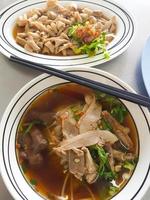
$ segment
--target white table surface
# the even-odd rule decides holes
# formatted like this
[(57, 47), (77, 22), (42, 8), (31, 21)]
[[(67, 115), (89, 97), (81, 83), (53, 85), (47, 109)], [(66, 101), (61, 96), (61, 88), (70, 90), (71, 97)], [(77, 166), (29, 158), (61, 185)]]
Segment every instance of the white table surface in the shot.
[[(136, 31), (134, 39), (131, 45), (126, 52), (121, 55), (113, 60), (109, 62), (96, 67), (97, 68), (104, 70), (113, 74), (117, 76), (128, 84), (139, 93), (142, 94), (147, 95), (142, 78), (141, 70), (141, 66), (140, 62), (142, 50), (146, 41), (150, 34), (150, 0), (116, 0), (119, 4), (124, 6), (127, 10), (128, 9), (133, 16), (135, 20), (136, 27)], [(0, 54), (0, 120), (6, 107), (11, 99), (19, 89), (23, 86), (29, 81), (41, 73), (33, 70), (23, 68), (20, 64), (12, 63), (6, 58)], [(14, 200), (8, 192), (2, 180), (0, 175), (0, 200)], [(16, 0), (0, 0), (0, 10), (6, 6), (15, 1)], [(143, 200), (150, 200), (150, 188), (145, 195)]]

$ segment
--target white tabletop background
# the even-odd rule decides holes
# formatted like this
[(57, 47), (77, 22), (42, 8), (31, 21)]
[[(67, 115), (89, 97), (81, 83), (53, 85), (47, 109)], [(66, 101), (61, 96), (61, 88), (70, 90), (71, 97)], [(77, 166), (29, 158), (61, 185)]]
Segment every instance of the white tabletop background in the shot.
[[(130, 85), (134, 89), (141, 94), (147, 95), (142, 78), (140, 61), (142, 52), (144, 45), (150, 34), (150, 0), (115, 0), (125, 8), (130, 11), (130, 12), (134, 18), (136, 27), (135, 36), (131, 45), (126, 52), (121, 55), (113, 60), (109, 62), (96, 67), (97, 68), (104, 70), (115, 75)], [(29, 81), (41, 73), (36, 71), (24, 68), (19, 64), (14, 63), (10, 62), (7, 58), (0, 54), (0, 120), (6, 107), (11, 99), (19, 89), (23, 86)], [(14, 200), (8, 192), (2, 180), (0, 175), (0, 200)], [(11, 3), (12, 3), (16, 0), (0, 0), (0, 10)], [(150, 200), (150, 188), (145, 195), (143, 200)]]

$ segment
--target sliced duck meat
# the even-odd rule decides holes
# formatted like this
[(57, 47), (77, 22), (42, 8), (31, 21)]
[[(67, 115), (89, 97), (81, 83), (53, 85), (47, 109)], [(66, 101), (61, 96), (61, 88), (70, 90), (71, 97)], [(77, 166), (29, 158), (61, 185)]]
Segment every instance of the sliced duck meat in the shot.
[(113, 129), (113, 131), (125, 146), (130, 150), (132, 150), (133, 146), (133, 143), (129, 135), (128, 135), (130, 131), (129, 128), (122, 126), (109, 112), (105, 111), (104, 112), (103, 110), (102, 115), (106, 121), (107, 120), (110, 123)]
[(102, 107), (100, 105), (96, 104), (95, 94), (94, 96), (94, 94), (88, 95), (90, 94), (86, 95), (85, 96), (85, 101), (86, 103), (83, 109), (84, 114), (82, 116), (78, 122), (78, 125), (80, 133), (81, 134), (91, 130), (95, 130), (97, 127), (97, 123), (100, 119), (102, 110)]
[(69, 156), (68, 151), (62, 151), (64, 150), (60, 151), (59, 152), (56, 148), (55, 150), (53, 149), (55, 154), (60, 157), (60, 164), (63, 165), (63, 166), (65, 170), (68, 169)]
[(26, 160), (28, 161), (30, 165), (37, 166), (42, 164), (43, 162), (43, 157), (41, 153), (41, 151), (45, 150), (48, 146), (48, 142), (47, 141), (44, 137), (40, 130), (34, 126), (31, 130), (30, 133), (28, 133), (21, 135), (21, 139), (19, 139), (20, 148), (22, 149), (19, 156), (22, 160)]
[(125, 134), (128, 134), (130, 131), (130, 129), (121, 125), (108, 111), (103, 111), (102, 114), (103, 118), (110, 123), (112, 127), (114, 132), (116, 132), (116, 130), (118, 130)]
[(97, 168), (95, 162), (94, 162), (88, 149), (89, 148), (83, 147), (82, 149), (85, 153), (85, 175), (84, 173), (86, 181), (90, 184), (95, 182), (97, 180), (98, 176)]
[(119, 161), (132, 160), (134, 160), (136, 156), (132, 153), (124, 153), (120, 151), (113, 149), (113, 155), (114, 159), (118, 160)]
[(113, 151), (112, 147), (110, 143), (106, 143), (105, 146), (105, 148), (109, 154), (108, 155), (108, 159), (111, 170), (114, 171), (114, 165), (115, 163), (113, 155)]
[(59, 117), (61, 121), (62, 130), (63, 136), (65, 139), (75, 136), (79, 134), (79, 131), (76, 125), (76, 120), (74, 119), (72, 114), (70, 110), (68, 109), (70, 108), (67, 108), (62, 111), (58, 113), (57, 112), (57, 117)]
[(64, 137), (67, 138), (78, 135), (79, 133), (79, 131), (77, 127), (76, 126), (76, 122), (70, 118), (69, 117), (69, 113), (68, 116), (66, 119), (62, 120), (62, 129)]
[(115, 132), (117, 136), (119, 139), (127, 149), (132, 150), (133, 148), (133, 143), (131, 139), (128, 134), (125, 134), (120, 131), (121, 130), (116, 130), (116, 132)]
[(65, 140), (64, 140), (61, 142), (59, 147), (55, 148), (54, 149), (58, 151), (64, 151), (69, 150), (73, 148), (77, 148), (86, 147), (96, 144), (100, 144), (98, 145), (102, 146), (107, 142), (109, 142), (111, 144), (115, 143), (118, 139), (114, 134), (109, 131), (105, 130), (93, 130), (95, 131), (91, 131), (78, 135)]
[(32, 148), (35, 153), (37, 153), (47, 148), (48, 147), (48, 143), (46, 139), (44, 137), (42, 133), (38, 128), (34, 127), (33, 127), (30, 132), (30, 133), (32, 140)]
[(69, 168), (70, 173), (72, 173), (77, 179), (82, 180), (82, 178), (85, 173), (85, 163), (84, 152), (82, 150), (75, 148), (74, 148), (68, 152)]
[(58, 145), (62, 140), (63, 139), (62, 128), (60, 123), (61, 122), (57, 120), (53, 122), (50, 126), (46, 127), (46, 130), (48, 142), (51, 147), (58, 146)]
[(34, 110), (33, 110), (29, 112), (28, 117), (28, 121), (39, 120), (47, 124), (51, 124), (55, 119), (55, 114), (51, 112), (42, 112)]

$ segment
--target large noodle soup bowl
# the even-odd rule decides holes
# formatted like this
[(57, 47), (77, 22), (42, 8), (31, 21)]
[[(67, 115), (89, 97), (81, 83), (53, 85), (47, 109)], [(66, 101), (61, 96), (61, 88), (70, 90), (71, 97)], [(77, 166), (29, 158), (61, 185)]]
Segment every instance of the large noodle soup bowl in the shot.
[[(61, 84), (66, 83), (67, 81), (56, 77), (51, 75), (43, 74), (26, 84), (14, 97), (11, 101), (6, 110), (4, 114), (1, 123), (0, 132), (0, 154), (1, 160), (0, 164), (1, 174), (5, 184), (13, 198), (17, 200), (41, 200), (46, 198), (37, 192), (28, 182), (24, 176), (20, 166), (18, 162), (17, 156), (16, 145), (16, 135), (19, 123), (24, 113), (31, 103), (40, 95), (45, 91), (51, 87)], [(150, 184), (150, 176), (149, 172), (150, 168), (150, 158), (149, 154), (150, 138), (150, 117), (148, 109), (139, 105), (123, 100), (121, 100), (127, 108), (131, 115), (134, 121), (138, 134), (138, 139), (139, 153), (138, 151), (139, 158), (135, 169), (127, 184), (123, 187), (121, 191), (112, 198), (114, 200), (140, 200), (144, 195)], [(128, 85), (116, 77), (106, 72), (100, 70), (92, 69), (78, 68), (74, 69), (68, 68), (64, 69), (71, 73), (75, 74), (94, 80), (126, 90), (134, 92)]]

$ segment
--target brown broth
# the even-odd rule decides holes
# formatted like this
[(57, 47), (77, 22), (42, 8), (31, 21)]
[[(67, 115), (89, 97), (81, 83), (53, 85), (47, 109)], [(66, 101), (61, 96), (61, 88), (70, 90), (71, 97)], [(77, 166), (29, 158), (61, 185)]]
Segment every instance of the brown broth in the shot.
[(16, 38), (18, 33), (22, 33), (25, 32), (25, 28), (23, 27), (17, 26), (17, 24), (16, 24), (13, 29), (13, 36), (15, 40)]
[[(44, 161), (43, 165), (38, 168), (34, 168), (28, 165), (28, 163), (22, 163), (26, 165), (25, 177), (30, 183), (30, 180), (36, 180), (37, 184), (33, 188), (42, 195), (48, 199), (52, 199), (50, 193), (61, 196), (62, 187), (65, 179), (67, 175), (64, 171), (63, 166), (60, 165), (60, 159), (54, 154), (47, 151), (43, 153)], [(25, 123), (28, 119), (28, 114), (31, 110), (46, 111), (56, 112), (57, 111), (64, 106), (70, 105), (77, 102), (84, 102), (84, 95), (82, 95), (91, 91), (92, 90), (75, 84), (66, 84), (61, 86), (51, 89), (45, 92), (35, 100), (29, 107), (25, 113), (22, 119), (20, 124)], [(71, 199), (70, 188), (72, 183), (74, 200), (77, 200), (87, 198), (91, 198), (90, 191), (94, 194), (96, 200), (103, 200), (110, 199), (107, 193), (107, 189), (109, 185), (104, 181), (99, 180), (95, 183), (87, 186), (85, 183), (78, 180), (71, 175), (70, 174), (66, 186), (65, 195), (69, 195), (69, 200)], [(138, 154), (138, 144), (137, 131), (132, 117), (128, 114), (125, 120), (124, 125), (130, 128), (131, 132), (130, 135), (132, 140), (134, 144), (134, 153)], [(121, 188), (127, 183), (123, 182)], [(18, 158), (21, 165), (22, 165), (21, 160)]]

